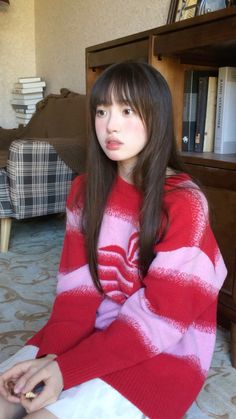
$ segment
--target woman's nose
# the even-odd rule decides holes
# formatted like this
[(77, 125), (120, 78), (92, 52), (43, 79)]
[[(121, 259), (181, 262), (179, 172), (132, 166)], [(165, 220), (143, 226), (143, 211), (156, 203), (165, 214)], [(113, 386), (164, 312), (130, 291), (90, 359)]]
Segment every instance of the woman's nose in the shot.
[(108, 119), (107, 126), (107, 131), (110, 132), (115, 132), (120, 130), (120, 124), (119, 117), (116, 112), (111, 112)]

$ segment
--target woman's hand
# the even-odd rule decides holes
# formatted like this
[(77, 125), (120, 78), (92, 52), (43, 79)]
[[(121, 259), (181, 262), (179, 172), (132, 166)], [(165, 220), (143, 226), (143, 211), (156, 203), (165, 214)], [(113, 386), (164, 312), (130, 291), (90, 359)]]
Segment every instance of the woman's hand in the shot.
[[(22, 405), (28, 413), (36, 411), (57, 400), (60, 394), (63, 389), (63, 380), (61, 372), (57, 362), (52, 360), (36, 372), (32, 371), (32, 375), (28, 378), (22, 390), (21, 396), (20, 400)], [(35, 386), (42, 382), (43, 382), (43, 388), (36, 396), (33, 400), (30, 400), (25, 397), (25, 394), (31, 391), (34, 391)]]
[[(5, 397), (8, 401), (18, 403), (20, 402), (27, 412), (33, 412), (44, 407), (48, 404), (55, 402), (63, 389), (63, 378), (57, 362), (52, 360), (56, 356), (50, 355), (43, 358), (22, 362), (13, 367), (0, 376), (0, 394)], [(43, 387), (33, 400), (25, 398), (25, 394), (29, 392), (34, 392), (34, 388), (42, 382)], [(14, 383), (14, 393), (11, 393), (8, 387), (10, 381)]]
[(3, 373), (0, 377), (0, 394), (4, 397), (9, 401), (14, 402), (19, 402), (21, 388), (23, 388), (27, 378), (27, 373), (29, 378), (32, 373), (31, 369), (34, 368), (34, 373), (36, 370), (41, 368), (53, 359), (56, 355), (49, 355), (39, 359), (35, 359), (18, 363), (14, 366), (8, 370)]

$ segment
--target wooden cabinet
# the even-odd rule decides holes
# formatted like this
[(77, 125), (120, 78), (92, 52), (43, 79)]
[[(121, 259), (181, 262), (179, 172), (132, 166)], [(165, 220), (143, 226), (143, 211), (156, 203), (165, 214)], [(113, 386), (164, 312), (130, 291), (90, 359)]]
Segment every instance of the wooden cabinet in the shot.
[[(94, 81), (104, 68), (113, 63), (129, 59), (143, 60), (150, 63), (160, 71), (166, 79), (172, 91), (176, 137), (179, 151), (181, 147), (183, 102), (184, 73), (186, 69), (216, 69), (221, 66), (236, 66), (236, 6), (164, 26), (87, 48), (86, 53), (86, 75), (87, 91), (88, 93)], [(218, 322), (224, 326), (231, 329), (232, 362), (236, 368), (236, 155), (219, 155), (212, 153), (184, 153), (180, 153), (181, 157), (189, 172), (200, 181), (206, 192), (211, 209), (213, 229), (219, 244), (228, 269), (228, 275), (219, 297), (218, 312)]]

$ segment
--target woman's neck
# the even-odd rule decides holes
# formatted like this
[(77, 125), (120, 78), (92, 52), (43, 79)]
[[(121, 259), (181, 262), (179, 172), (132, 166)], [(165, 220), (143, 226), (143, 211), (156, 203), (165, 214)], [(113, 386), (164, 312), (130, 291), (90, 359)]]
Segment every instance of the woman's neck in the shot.
[[(121, 161), (118, 165), (118, 174), (122, 179), (131, 184), (133, 184), (133, 177), (132, 175), (133, 171), (133, 167), (125, 165), (124, 164), (123, 166)], [(175, 175), (176, 173), (174, 170), (169, 167), (167, 167), (166, 171), (166, 175), (167, 177)]]
[(122, 164), (122, 162), (119, 162), (118, 165), (118, 174), (122, 179), (131, 184), (133, 184), (133, 165)]

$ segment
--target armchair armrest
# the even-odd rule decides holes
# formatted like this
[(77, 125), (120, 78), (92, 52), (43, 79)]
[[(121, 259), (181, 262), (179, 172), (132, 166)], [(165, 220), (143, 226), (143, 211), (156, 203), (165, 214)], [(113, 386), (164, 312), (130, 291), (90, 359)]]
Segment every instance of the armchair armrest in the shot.
[(70, 187), (72, 179), (76, 174), (72, 169), (67, 166), (57, 153), (54, 147), (47, 141), (29, 139), (25, 140), (12, 141), (9, 151), (9, 157), (7, 167), (7, 172), (9, 180), (11, 201), (15, 219), (20, 219), (44, 215), (48, 214), (64, 212), (65, 208), (66, 200)]

